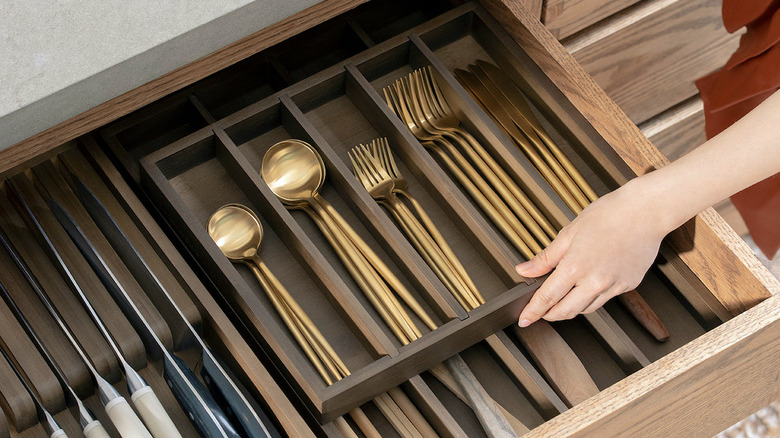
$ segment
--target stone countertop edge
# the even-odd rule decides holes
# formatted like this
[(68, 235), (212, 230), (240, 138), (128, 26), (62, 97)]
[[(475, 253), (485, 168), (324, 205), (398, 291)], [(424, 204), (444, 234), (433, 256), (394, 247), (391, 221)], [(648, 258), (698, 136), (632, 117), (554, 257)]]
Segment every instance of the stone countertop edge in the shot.
[[(51, 93), (33, 102), (23, 103), (21, 107), (0, 117), (0, 150), (8, 147), (120, 95), (236, 41), (299, 12), (322, 0), (255, 0), (200, 25), (196, 26), (144, 51)], [(2, 87), (12, 87), (16, 84), (3, 84)]]

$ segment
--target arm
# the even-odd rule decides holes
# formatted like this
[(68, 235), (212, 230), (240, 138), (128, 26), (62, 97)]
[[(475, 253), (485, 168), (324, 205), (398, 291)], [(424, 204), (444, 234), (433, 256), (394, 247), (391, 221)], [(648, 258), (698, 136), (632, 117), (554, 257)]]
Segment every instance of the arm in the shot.
[(529, 261), (518, 265), (517, 272), (528, 277), (538, 277), (556, 269), (538, 290), (519, 317), (520, 326), (524, 327), (541, 318), (551, 321), (571, 318), (580, 313), (592, 313), (611, 298), (636, 287), (654, 260), (663, 237), (709, 206), (780, 171), (780, 92), (777, 92), (732, 126), (686, 155), (665, 167), (632, 180), (617, 190), (597, 200), (561, 231), (556, 239), (541, 253)]

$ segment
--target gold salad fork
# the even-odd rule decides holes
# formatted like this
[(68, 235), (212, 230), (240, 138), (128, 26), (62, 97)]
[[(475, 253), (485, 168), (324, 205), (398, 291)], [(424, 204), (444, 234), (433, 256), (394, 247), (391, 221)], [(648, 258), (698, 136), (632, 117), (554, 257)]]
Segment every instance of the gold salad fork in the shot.
[[(472, 309), (484, 302), (474, 284), (443, 237), (419, 204), (407, 191), (397, 188), (396, 181), (402, 181), (401, 186), (407, 182), (401, 177), (392, 178), (379, 158), (380, 144), (387, 145), (387, 139), (375, 139), (368, 145), (359, 145), (348, 151), (354, 174), (371, 196), (389, 210), (411, 242), (447, 288), (465, 309)], [(413, 202), (418, 213), (425, 217), (427, 225), (423, 225), (411, 211), (396, 195), (403, 191), (403, 196)], [(389, 151), (383, 150), (385, 157), (392, 161)], [(435, 239), (430, 231), (432, 228), (441, 240)]]

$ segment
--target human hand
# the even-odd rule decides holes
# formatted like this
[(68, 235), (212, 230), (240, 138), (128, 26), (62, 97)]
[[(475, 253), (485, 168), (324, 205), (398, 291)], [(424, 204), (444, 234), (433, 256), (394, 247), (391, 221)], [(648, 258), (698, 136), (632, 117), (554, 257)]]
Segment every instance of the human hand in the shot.
[(640, 186), (629, 183), (619, 189), (595, 201), (567, 226), (563, 228), (555, 239), (546, 249), (531, 260), (517, 266), (517, 272), (526, 277), (539, 277), (555, 269), (536, 292), (519, 317), (519, 326), (525, 327), (541, 318), (550, 321), (569, 319), (581, 313), (592, 313), (613, 297), (637, 287), (656, 256), (662, 239), (669, 231), (661, 206), (647, 205)]

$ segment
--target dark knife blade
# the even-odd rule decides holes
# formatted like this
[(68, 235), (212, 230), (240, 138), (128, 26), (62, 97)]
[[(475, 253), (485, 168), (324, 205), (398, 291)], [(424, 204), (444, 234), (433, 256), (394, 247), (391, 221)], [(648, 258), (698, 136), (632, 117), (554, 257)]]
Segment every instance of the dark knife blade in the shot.
[(222, 410), (194, 374), (181, 359), (166, 349), (153, 330), (103, 259), (67, 211), (54, 200), (46, 200), (55, 216), (107, 289), (118, 302), (122, 303), (123, 310), (128, 309), (135, 315), (130, 321), (136, 320), (138, 325), (135, 329), (145, 334), (144, 338), (154, 339), (156, 349), (162, 350), (165, 379), (174, 394), (198, 430), (207, 437), (240, 437)]
[(223, 399), (230, 409), (225, 410), (233, 415), (250, 438), (272, 436), (280, 436), (264, 413), (254, 409), (224, 368), (221, 362), (206, 344), (176, 304), (162, 283), (102, 203), (83, 182), (74, 175), (70, 175), (76, 194), (94, 221), (143, 289), (147, 291), (154, 291), (166, 297), (176, 310), (202, 349), (203, 359), (202, 375), (216, 399)]

